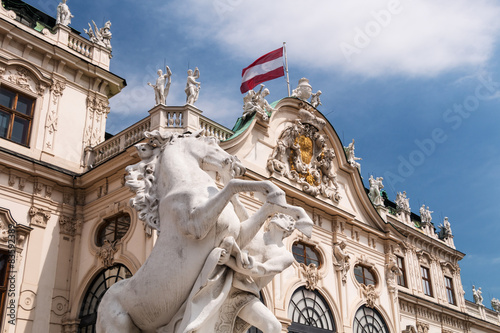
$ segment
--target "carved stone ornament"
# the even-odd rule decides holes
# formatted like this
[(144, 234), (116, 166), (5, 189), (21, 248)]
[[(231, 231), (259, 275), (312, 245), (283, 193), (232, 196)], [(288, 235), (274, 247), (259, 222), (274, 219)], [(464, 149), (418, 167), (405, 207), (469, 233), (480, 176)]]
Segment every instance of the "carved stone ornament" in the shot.
[(417, 332), (414, 326), (408, 325), (407, 325), (405, 330), (402, 331), (402, 333), (417, 333)]
[(301, 262), (300, 266), (303, 270), (303, 275), (306, 280), (306, 284), (305, 288), (309, 290), (315, 290), (317, 287), (318, 282), (320, 278), (320, 277), (317, 266), (313, 263), (311, 263), (307, 266)]
[[(309, 107), (310, 111), (303, 108), (299, 111), (299, 117), (292, 126), (287, 127), (280, 135), (277, 144), (268, 160), (267, 164), (268, 170), (272, 173), (277, 173), (295, 182), (302, 187), (302, 191), (315, 197), (321, 195), (335, 202), (340, 201), (339, 186), (337, 180), (337, 175), (334, 169), (334, 165), (335, 153), (333, 148), (327, 148), (324, 135), (318, 133), (326, 125), (325, 121), (314, 115), (314, 110)], [(304, 103), (302, 107), (307, 107)]]
[(61, 216), (59, 220), (60, 232), (62, 234), (68, 235), (70, 236), (74, 236), (81, 233), (81, 228), (82, 224), (81, 220), (77, 220), (66, 216)]
[(9, 75), (8, 80), (21, 88), (33, 91), (30, 84), (30, 80), (32, 81), (29, 75), (29, 73), (27, 69), (21, 67), (17, 67), (16, 69), (16, 73)]
[(84, 32), (88, 34), (90, 41), (108, 49), (111, 53), (112, 48), (110, 43), (111, 37), (112, 39), (112, 34), (110, 30), (111, 26), (111, 22), (107, 21), (103, 28), (98, 28), (96, 24), (92, 19), (93, 28), (88, 22), (89, 29), (88, 30), (84, 28)]
[(32, 225), (44, 228), (47, 226), (47, 223), (51, 216), (51, 215), (50, 211), (39, 208), (32, 206), (29, 211), (29, 214), (31, 218), (30, 225)]
[(403, 193), (399, 192), (397, 193), (395, 202), (396, 202), (398, 212), (405, 212), (409, 214), (411, 213), (411, 209), (409, 203), (409, 198), (407, 198), (406, 191), (403, 191)]
[(397, 290), (396, 287), (397, 283), (396, 278), (397, 276), (401, 276), (403, 273), (399, 267), (398, 267), (395, 256), (391, 255), (390, 255), (387, 262), (385, 266), (386, 280), (389, 292), (393, 292)]
[(103, 244), (99, 249), (96, 254), (98, 258), (102, 259), (103, 267), (107, 268), (113, 265), (114, 261), (114, 255), (117, 251), (118, 250), (115, 245), (116, 245), (117, 241), (111, 242), (109, 240), (105, 239)]
[(429, 325), (428, 323), (424, 323), (419, 321), (418, 320), (416, 324), (417, 328), (417, 333), (428, 333), (429, 331)]
[(343, 284), (345, 284), (347, 280), (347, 274), (350, 268), (350, 255), (345, 252), (346, 244), (343, 240), (342, 242), (333, 244), (333, 263), (335, 270), (341, 272), (341, 279)]
[(66, 84), (64, 81), (58, 80), (54, 80), (54, 82), (51, 87), (52, 94), (53, 100), (53, 104), (56, 104), (59, 97), (61, 97), (66, 86)]
[(375, 303), (379, 296), (376, 290), (376, 289), (375, 285), (371, 284), (369, 285), (361, 284), (361, 292), (363, 297), (366, 301), (366, 306), (371, 308), (375, 308)]

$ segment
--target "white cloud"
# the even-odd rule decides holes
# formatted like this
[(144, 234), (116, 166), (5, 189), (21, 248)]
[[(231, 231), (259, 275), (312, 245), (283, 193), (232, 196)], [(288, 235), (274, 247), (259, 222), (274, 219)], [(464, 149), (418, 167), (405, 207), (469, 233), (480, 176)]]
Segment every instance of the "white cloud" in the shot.
[[(322, 0), (308, 2), (296, 0), (280, 1), (271, 1), (214, 0), (206, 3), (192, 0), (168, 4), (166, 9), (184, 22), (184, 31), (192, 37), (204, 42), (213, 41), (230, 52), (245, 54), (247, 59), (252, 59), (280, 46), (283, 41), (287, 41), (289, 59), (311, 68), (335, 69), (371, 77), (389, 73), (413, 76), (431, 76), (463, 66), (481, 66), (489, 59), (500, 28), (499, 20), (500, 6), (492, 1), (446, 0), (442, 1), (376, 0), (340, 1)], [(349, 44), (352, 52), (346, 52)]]

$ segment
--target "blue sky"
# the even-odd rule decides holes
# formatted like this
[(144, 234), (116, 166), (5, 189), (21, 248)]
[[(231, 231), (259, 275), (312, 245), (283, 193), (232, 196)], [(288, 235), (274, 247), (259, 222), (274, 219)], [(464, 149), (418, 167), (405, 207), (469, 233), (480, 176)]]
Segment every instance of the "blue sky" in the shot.
[[(115, 133), (148, 115), (147, 110), (154, 106), (154, 91), (146, 83), (156, 81), (156, 70), (166, 62), (174, 73), (167, 105), (184, 105), (185, 99), (184, 86), (188, 67), (200, 69), (201, 93), (196, 105), (209, 117), (230, 128), (242, 113), (241, 70), (258, 57), (287, 43), (290, 78), (292, 90), (302, 76), (309, 79), (314, 91), (321, 90), (322, 105), (318, 108), (331, 122), (345, 146), (355, 138), (357, 156), (362, 157), (362, 175), (366, 182), (371, 174), (384, 177), (384, 185), (390, 199), (394, 200), (397, 192), (406, 191), (414, 213), (423, 203), (431, 208), (436, 226), (449, 216), (457, 249), (467, 255), (460, 263), (466, 299), (472, 300), (471, 286), (482, 287), (485, 305), (489, 307), (491, 298), (500, 298), (500, 252), (498, 248), (500, 229), (500, 172), (500, 76), (498, 43), (500, 36), (500, 3), (492, 1), (445, 0), (441, 1), (373, 0), (334, 1), (328, 0), (306, 1), (255, 1), (231, 0), (195, 1), (67, 0), (74, 17), (71, 26), (81, 32), (92, 19), (100, 26), (111, 19), (113, 57), (110, 70), (127, 80), (128, 85), (121, 94), (111, 99), (111, 112), (108, 119), (108, 132)], [(285, 79), (278, 79), (265, 84), (270, 90), (269, 102), (277, 100), (287, 95)], [(30, 4), (54, 16), (59, 0), (28, 0)]]

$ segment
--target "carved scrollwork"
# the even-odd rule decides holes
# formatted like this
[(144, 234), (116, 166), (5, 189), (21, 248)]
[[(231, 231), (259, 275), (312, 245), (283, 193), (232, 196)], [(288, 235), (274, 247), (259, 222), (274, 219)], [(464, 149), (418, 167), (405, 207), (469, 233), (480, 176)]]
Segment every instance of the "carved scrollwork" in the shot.
[(340, 201), (339, 186), (337, 180), (337, 175), (334, 168), (335, 151), (331, 148), (327, 148), (325, 137), (318, 132), (326, 125), (325, 121), (314, 115), (314, 110), (309, 107), (310, 111), (304, 108), (299, 111), (299, 117), (292, 126), (287, 127), (281, 134), (276, 146), (268, 160), (267, 164), (268, 170), (272, 173), (277, 173), (295, 182), (302, 187), (304, 192), (313, 196), (321, 195), (335, 202)]
[(429, 325), (428, 323), (424, 323), (419, 321), (418, 320), (416, 324), (417, 328), (417, 332), (420, 333), (428, 333), (429, 331)]

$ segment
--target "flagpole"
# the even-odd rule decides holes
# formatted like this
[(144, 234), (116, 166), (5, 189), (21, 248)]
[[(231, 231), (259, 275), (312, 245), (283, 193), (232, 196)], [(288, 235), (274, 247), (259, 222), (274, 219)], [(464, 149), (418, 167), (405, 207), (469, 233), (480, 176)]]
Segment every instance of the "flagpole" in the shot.
[(286, 42), (283, 42), (284, 57), (285, 61), (286, 78), (288, 94), (288, 97), (290, 97), (290, 85), (289, 81), (288, 66), (287, 59), (286, 46)]

